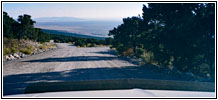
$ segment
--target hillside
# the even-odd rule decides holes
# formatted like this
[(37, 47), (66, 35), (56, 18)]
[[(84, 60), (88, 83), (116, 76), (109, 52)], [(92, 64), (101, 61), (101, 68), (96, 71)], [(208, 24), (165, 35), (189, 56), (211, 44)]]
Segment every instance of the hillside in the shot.
[(98, 37), (108, 37), (108, 32), (116, 26), (122, 23), (121, 21), (107, 20), (94, 20), (84, 19), (72, 18), (54, 17), (56, 18), (51, 17), (50, 19), (48, 18), (33, 20), (37, 22), (34, 26), (38, 28), (44, 29), (55, 30), (67, 31), (67, 32), (80, 34), (83, 35), (88, 35)]
[(69, 36), (78, 37), (87, 38), (91, 38), (103, 40), (107, 37), (100, 37), (85, 35), (75, 33), (71, 33), (66, 31), (58, 30), (52, 30), (46, 29), (42, 29), (43, 32), (50, 34), (62, 35)]

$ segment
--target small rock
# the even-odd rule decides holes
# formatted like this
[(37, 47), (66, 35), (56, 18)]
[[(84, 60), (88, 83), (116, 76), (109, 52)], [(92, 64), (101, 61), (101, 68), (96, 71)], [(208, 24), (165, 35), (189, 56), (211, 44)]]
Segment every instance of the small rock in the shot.
[(35, 50), (33, 51), (33, 55), (38, 54), (38, 52), (39, 51)]
[(9, 55), (9, 56), (11, 60), (15, 59), (16, 58), (12, 55)]
[(38, 52), (38, 49), (36, 47), (33, 52), (36, 53)]
[(11, 58), (7, 55), (5, 56), (6, 60), (11, 60)]
[(19, 59), (21, 57), (16, 53), (13, 54), (14, 57)]
[(41, 49), (39, 49), (40, 54), (42, 52), (44, 51)]
[(22, 53), (20, 57), (22, 58), (26, 56), (26, 55)]
[(21, 57), (23, 53), (19, 52), (18, 55)]

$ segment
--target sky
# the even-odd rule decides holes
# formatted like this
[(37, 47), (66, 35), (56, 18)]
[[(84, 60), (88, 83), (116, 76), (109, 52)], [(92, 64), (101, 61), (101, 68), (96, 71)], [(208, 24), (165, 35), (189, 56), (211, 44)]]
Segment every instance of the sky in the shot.
[(143, 4), (147, 4), (142, 2), (132, 3), (78, 3), (74, 2), (70, 3), (68, 2), (66, 3), (3, 3), (3, 11), (7, 12), (9, 15), (15, 19), (17, 19), (17, 18), (19, 15), (28, 14), (32, 16), (32, 18), (49, 17), (74, 17), (86, 19), (97, 19), (116, 20), (122, 20), (122, 18), (141, 15), (142, 14), (142, 10)]

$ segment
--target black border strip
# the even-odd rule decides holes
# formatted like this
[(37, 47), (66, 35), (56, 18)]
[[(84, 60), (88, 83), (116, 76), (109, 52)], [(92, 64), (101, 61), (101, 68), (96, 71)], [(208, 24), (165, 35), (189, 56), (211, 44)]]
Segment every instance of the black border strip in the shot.
[(216, 24), (215, 30), (216, 34), (215, 32), (216, 36), (216, 44), (215, 42), (216, 50), (216, 61), (214, 62), (216, 62), (215, 66), (216, 70), (215, 69), (216, 75), (215, 79), (216, 77), (215, 81), (216, 79), (216, 86), (215, 84), (216, 88), (216, 92), (215, 90), (216, 94), (216, 100), (217, 98), (217, 0), (215, 4), (216, 4), (216, 8), (215, 6), (216, 10), (216, 16), (215, 14)]
[(181, 2), (179, 3), (184, 2), (214, 2), (214, 3), (218, 1), (0, 1), (3, 2), (162, 2), (160, 3), (169, 2), (173, 2), (171, 3), (176, 2)]
[[(85, 2), (149, 2), (153, 3), (157, 2), (166, 3), (176, 3), (180, 2), (178, 3), (185, 2), (194, 2), (198, 3), (199, 2), (199, 3), (206, 2), (215, 3), (216, 5), (216, 16), (215, 14), (216, 18), (216, 30), (215, 28), (216, 34), (215, 32), (216, 36), (216, 61), (217, 59), (217, 1), (5, 1), (1, 1), (1, 23), (2, 21), (2, 15), (3, 17), (2, 13), (3, 9), (2, 11), (3, 5), (2, 7), (3, 2), (82, 2), (80, 3)], [(183, 98), (168, 98), (170, 97), (166, 98), (112, 98), (114, 97), (110, 98), (3, 98), (3, 91), (2, 93), (3, 88), (2, 84), (3, 78), (2, 79), (3, 73), (3, 59), (2, 60), (1, 63), (2, 68), (1, 66), (1, 88), (2, 86), (1, 93), (1, 99), (185, 99)], [(217, 99), (217, 69), (214, 71), (216, 72), (216, 90), (215, 92), (216, 98), (184, 98), (187, 99)], [(1, 43), (1, 57), (2, 59), (3, 57), (3, 53), (2, 52), (3, 52), (2, 47), (3, 46)], [(2, 31), (3, 29), (2, 28), (3, 26), (1, 28), (1, 37), (2, 41), (1, 42), (3, 41), (2, 34), (3, 34)], [(215, 60), (216, 64), (215, 68), (216, 67), (217, 68), (217, 63)], [(1, 25), (3, 25), (3, 24), (2, 22)]]

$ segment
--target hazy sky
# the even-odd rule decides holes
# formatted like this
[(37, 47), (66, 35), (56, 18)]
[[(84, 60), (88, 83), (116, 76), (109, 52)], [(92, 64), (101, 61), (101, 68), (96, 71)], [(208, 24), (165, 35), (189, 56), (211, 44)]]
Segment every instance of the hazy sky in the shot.
[(95, 19), (103, 19), (116, 20), (120, 20), (125, 17), (137, 16), (139, 13), (141, 16), (142, 12), (142, 8), (144, 3), (140, 2), (136, 3), (72, 3), (66, 2), (68, 3), (3, 3), (3, 11), (6, 11), (9, 15), (15, 19), (17, 19), (17, 16), (20, 15), (24, 14), (28, 14), (32, 16), (32, 18), (47, 17), (73, 17)]

